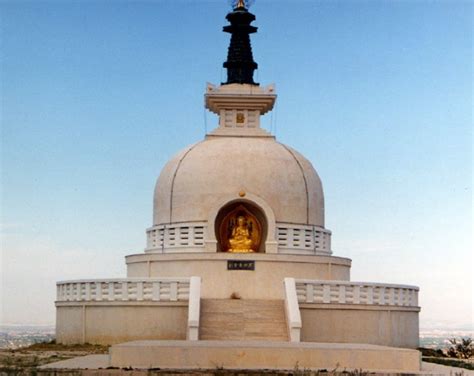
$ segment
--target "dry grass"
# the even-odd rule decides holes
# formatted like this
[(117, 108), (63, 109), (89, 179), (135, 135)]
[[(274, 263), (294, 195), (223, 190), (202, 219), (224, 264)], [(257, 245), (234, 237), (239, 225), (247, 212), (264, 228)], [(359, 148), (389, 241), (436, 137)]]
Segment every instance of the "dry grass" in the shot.
[(34, 344), (27, 347), (11, 350), (0, 350), (0, 375), (31, 375), (42, 373), (36, 368), (42, 365), (81, 356), (92, 354), (102, 354), (108, 352), (108, 346), (86, 344), (68, 345), (57, 344), (53, 341), (51, 342)]

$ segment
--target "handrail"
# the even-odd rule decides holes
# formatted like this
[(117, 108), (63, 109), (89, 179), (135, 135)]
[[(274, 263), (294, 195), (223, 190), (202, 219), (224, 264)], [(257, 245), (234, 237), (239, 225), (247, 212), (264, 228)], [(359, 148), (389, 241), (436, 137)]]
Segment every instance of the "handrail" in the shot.
[(169, 249), (178, 249), (185, 250), (191, 248), (199, 248), (204, 247), (205, 243), (204, 235), (207, 227), (207, 223), (202, 221), (191, 221), (189, 222), (178, 222), (156, 225), (146, 230), (147, 234), (147, 246), (145, 250), (147, 252), (155, 252), (164, 248)]
[(419, 288), (415, 286), (378, 283), (339, 281), (313, 280), (299, 279), (295, 281), (297, 294), (299, 303), (347, 304), (385, 305), (392, 306), (399, 306), (418, 307), (418, 294)]
[(57, 283), (57, 302), (99, 301), (187, 301), (189, 297), (190, 278), (116, 278), (114, 279), (97, 279), (62, 281)]
[(296, 290), (296, 284), (294, 278), (284, 278), (285, 296), (285, 307), (287, 322), (288, 331), (290, 339), (290, 342), (300, 342), (300, 336), (302, 325), (301, 317), (298, 302)]
[(187, 340), (198, 340), (199, 338), (200, 309), (201, 283), (201, 278), (194, 276), (190, 278), (189, 300), (188, 313)]
[(56, 282), (56, 285), (72, 283), (85, 283), (108, 282), (131, 282), (137, 281), (160, 282), (174, 281), (179, 282), (189, 282), (189, 278), (162, 277), (149, 277), (145, 278), (141, 277), (131, 277), (127, 278), (106, 278), (88, 279), (66, 280)]
[(399, 288), (412, 289), (418, 291), (420, 287), (412, 285), (394, 284), (383, 283), (371, 282), (358, 282), (354, 281), (336, 280), (321, 280), (299, 279), (295, 279), (296, 283), (319, 283), (333, 285), (342, 285), (340, 284), (353, 285), (365, 286), (390, 287)]

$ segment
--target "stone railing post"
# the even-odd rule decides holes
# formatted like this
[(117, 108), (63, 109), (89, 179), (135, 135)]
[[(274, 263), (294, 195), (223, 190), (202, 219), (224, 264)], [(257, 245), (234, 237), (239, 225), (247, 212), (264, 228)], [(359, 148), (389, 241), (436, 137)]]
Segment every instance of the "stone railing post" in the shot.
[(287, 323), (288, 331), (291, 342), (300, 342), (300, 339), (302, 324), (300, 312), (296, 290), (296, 284), (294, 278), (284, 278), (285, 298), (285, 307)]
[(331, 302), (330, 289), (330, 285), (326, 284), (323, 284), (323, 303), (329, 303)]
[(114, 282), (112, 281), (113, 282), (108, 282), (108, 299), (109, 301), (113, 301), (115, 298), (114, 286)]
[(170, 300), (173, 301), (177, 301), (178, 299), (178, 282), (171, 282), (170, 285)]
[(414, 290), (414, 299), (412, 303), (413, 306), (418, 306), (419, 302), (418, 304), (418, 291), (416, 290)]
[(100, 282), (95, 282), (96, 288), (96, 299), (97, 301), (101, 301), (102, 299), (102, 283)]
[(152, 285), (152, 300), (157, 301), (161, 300), (160, 299), (160, 282), (153, 282)]
[(194, 341), (199, 339), (199, 333), (200, 311), (200, 302), (201, 278), (194, 276), (190, 278), (189, 298), (188, 313), (187, 336), (187, 340), (192, 340)]
[(84, 299), (87, 301), (91, 300), (91, 286), (90, 282), (86, 282), (85, 285), (85, 295)]

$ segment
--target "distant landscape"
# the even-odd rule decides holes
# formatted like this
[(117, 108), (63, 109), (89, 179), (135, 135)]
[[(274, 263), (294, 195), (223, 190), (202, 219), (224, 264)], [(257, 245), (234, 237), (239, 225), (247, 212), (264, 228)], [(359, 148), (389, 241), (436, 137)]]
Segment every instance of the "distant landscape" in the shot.
[(48, 342), (55, 338), (55, 326), (42, 326), (4, 325), (0, 325), (0, 349), (14, 349), (31, 345), (35, 343)]
[[(44, 326), (4, 325), (0, 325), (0, 349), (14, 349), (28, 346), (35, 343), (48, 342), (55, 338), (55, 326)], [(445, 349), (450, 346), (448, 340), (451, 338), (470, 337), (474, 337), (474, 331), (467, 329), (460, 330), (446, 329), (424, 329), (420, 330), (420, 347), (436, 349)]]
[(420, 347), (435, 349), (446, 349), (450, 346), (449, 339), (456, 338), (465, 338), (467, 337), (474, 338), (474, 331), (466, 329), (462, 330), (444, 329), (420, 329)]

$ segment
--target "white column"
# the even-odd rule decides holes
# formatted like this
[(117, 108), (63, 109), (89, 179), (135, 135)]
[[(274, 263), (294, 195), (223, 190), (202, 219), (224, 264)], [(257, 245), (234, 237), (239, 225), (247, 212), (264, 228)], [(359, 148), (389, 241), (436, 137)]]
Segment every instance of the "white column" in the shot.
[(64, 300), (67, 301), (72, 300), (71, 297), (71, 284), (68, 283), (64, 285), (63, 286)]
[(389, 288), (389, 305), (395, 305), (395, 288)]
[(367, 286), (367, 304), (373, 304), (373, 286)]
[(81, 300), (81, 283), (76, 283), (76, 300), (79, 301)]
[(307, 303), (311, 303), (314, 302), (314, 287), (312, 283), (306, 283), (306, 301)]
[(143, 282), (137, 282), (137, 301), (142, 301), (143, 299)]
[(312, 241), (311, 245), (314, 252), (316, 253), (319, 249), (317, 247), (317, 241), (316, 243), (317, 237), (317, 232), (315, 227), (313, 224), (312, 229)]
[(360, 287), (359, 285), (355, 285), (353, 291), (353, 304), (360, 304)]
[(153, 282), (152, 285), (152, 300), (155, 301), (159, 301), (160, 299), (160, 282)]
[(114, 288), (114, 282), (108, 282), (108, 299), (109, 301), (113, 301), (115, 299)]
[(398, 291), (398, 304), (399, 306), (403, 306), (404, 304), (404, 290), (403, 288), (399, 288)]
[(190, 225), (188, 233), (188, 242), (189, 246), (194, 246), (195, 244), (195, 236), (194, 238), (196, 226), (194, 225)]
[(290, 337), (290, 342), (300, 342), (300, 336), (302, 325), (301, 316), (297, 296), (295, 278), (284, 278), (285, 296), (285, 308), (287, 320), (288, 330)]
[(379, 287), (379, 304), (381, 305), (385, 305), (385, 287)]
[(96, 282), (96, 299), (94, 300), (101, 301), (103, 299), (102, 292), (102, 283), (100, 282)]
[(122, 291), (121, 296), (122, 301), (124, 301), (128, 300), (128, 282), (126, 281), (121, 283), (122, 287)]
[(190, 289), (189, 296), (188, 315), (187, 338), (189, 340), (198, 340), (199, 336), (200, 311), (201, 281), (200, 277), (194, 276), (190, 278)]
[(330, 295), (330, 285), (326, 284), (324, 284), (323, 287), (323, 303), (330, 303), (331, 298)]
[(346, 292), (345, 285), (339, 285), (339, 297), (338, 302), (342, 304), (346, 303)]
[(287, 228), (287, 247), (294, 247), (293, 242), (294, 244), (294, 229), (292, 228)]
[(173, 301), (177, 301), (178, 299), (178, 282), (171, 282), (170, 285), (170, 300)]
[(86, 282), (85, 285), (85, 299), (86, 301), (90, 301), (91, 299), (91, 284), (90, 282)]

